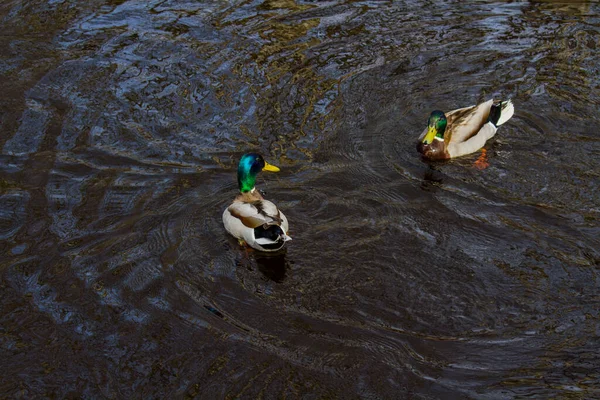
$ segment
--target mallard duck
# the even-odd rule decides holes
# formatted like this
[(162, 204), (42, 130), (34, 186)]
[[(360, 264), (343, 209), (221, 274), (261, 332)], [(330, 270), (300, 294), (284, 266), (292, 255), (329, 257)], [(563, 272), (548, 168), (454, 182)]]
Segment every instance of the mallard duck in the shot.
[(511, 118), (514, 112), (514, 108), (511, 100), (501, 101), (496, 101), (492, 99), (478, 105), (454, 110), (447, 113), (437, 110), (433, 111), (429, 117), (427, 127), (421, 135), (417, 144), (417, 150), (428, 160), (440, 160), (453, 158), (472, 153), (482, 148), (487, 141), (494, 136), (499, 126), (503, 124)]
[(255, 187), (256, 176), (261, 171), (279, 172), (279, 168), (266, 162), (260, 154), (251, 153), (243, 155), (239, 162), (237, 176), (240, 193), (223, 213), (223, 221), (225, 228), (229, 233), (240, 241), (255, 249), (262, 251), (275, 251), (281, 249), (287, 241), (292, 239), (287, 235), (288, 229), (288, 221), (284, 214), (272, 202), (265, 200)]

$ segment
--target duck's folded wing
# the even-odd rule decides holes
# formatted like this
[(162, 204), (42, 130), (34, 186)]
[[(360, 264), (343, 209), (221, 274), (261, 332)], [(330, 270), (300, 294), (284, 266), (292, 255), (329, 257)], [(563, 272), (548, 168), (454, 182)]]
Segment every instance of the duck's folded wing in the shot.
[(475, 106), (459, 109), (447, 113), (448, 126), (451, 133), (447, 143), (460, 143), (465, 141), (477, 134), (482, 127), (487, 121), (493, 101), (493, 99)]
[(279, 211), (275, 205), (268, 201), (263, 200), (250, 203), (244, 202), (234, 202), (228, 209), (228, 210), (232, 216), (240, 220), (245, 227), (254, 228), (264, 225), (278, 225), (282, 222), (279, 216)]

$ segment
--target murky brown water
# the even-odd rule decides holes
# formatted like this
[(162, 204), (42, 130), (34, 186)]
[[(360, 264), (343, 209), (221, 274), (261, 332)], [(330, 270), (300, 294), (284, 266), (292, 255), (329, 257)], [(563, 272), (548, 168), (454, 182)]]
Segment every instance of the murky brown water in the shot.
[[(457, 398), (507, 399), (517, 397), (600, 398), (599, 304), (600, 224), (600, 62), (600, 5), (592, 2), (534, 1), (530, 2), (240, 1), (12, 1), (0, 5), (1, 47), (0, 188), (0, 398)], [(489, 167), (483, 171), (472, 166), (478, 154), (442, 164), (424, 164), (413, 148), (432, 108), (451, 109), (495, 96), (513, 97), (517, 113), (487, 146)], [(293, 238), (283, 255), (266, 256), (242, 250), (221, 226), (221, 213), (236, 192), (235, 168), (241, 153), (257, 150), (283, 171), (259, 176), (259, 187), (287, 213)]]

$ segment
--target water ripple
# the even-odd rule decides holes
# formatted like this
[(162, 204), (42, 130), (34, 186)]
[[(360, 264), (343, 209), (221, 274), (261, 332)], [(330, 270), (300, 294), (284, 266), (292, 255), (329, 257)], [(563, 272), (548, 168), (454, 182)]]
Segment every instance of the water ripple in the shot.
[[(257, 398), (266, 397), (391, 398), (433, 398), (596, 397), (598, 382), (598, 234), (598, 116), (598, 6), (592, 2), (447, 3), (348, 1), (179, 2), (130, 0), (84, 4), (69, 2), (12, 2), (0, 8), (6, 57), (0, 64), (4, 92), (0, 165), (0, 322), (0, 346), (7, 367), (0, 388), (9, 397), (74, 397)], [(512, 97), (518, 112), (486, 146), (489, 167), (483, 171), (472, 166), (479, 154), (443, 163), (425, 163), (416, 155), (415, 142), (433, 108), (452, 109), (494, 97)], [(237, 193), (235, 171), (240, 155), (252, 149), (283, 169), (279, 174), (260, 174), (257, 186), (288, 215), (293, 241), (282, 251), (267, 256), (242, 247), (222, 229), (221, 214)]]

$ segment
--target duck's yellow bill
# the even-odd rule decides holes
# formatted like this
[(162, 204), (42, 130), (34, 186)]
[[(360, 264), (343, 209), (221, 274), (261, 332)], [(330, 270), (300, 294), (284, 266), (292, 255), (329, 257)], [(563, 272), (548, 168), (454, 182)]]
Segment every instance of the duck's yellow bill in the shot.
[(428, 127), (428, 131), (423, 140), (423, 143), (428, 144), (432, 143), (433, 140), (436, 135), (437, 131), (435, 127)]
[(270, 164), (265, 161), (265, 165), (262, 170), (265, 171), (275, 172), (279, 172), (281, 170), (278, 167)]

